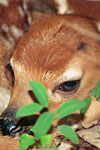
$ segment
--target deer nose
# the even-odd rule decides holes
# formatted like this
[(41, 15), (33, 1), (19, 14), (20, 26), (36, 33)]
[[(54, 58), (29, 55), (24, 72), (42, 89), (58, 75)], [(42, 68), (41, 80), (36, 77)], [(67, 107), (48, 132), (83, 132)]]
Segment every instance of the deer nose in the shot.
[(9, 135), (13, 136), (13, 135), (12, 131), (16, 129), (17, 128), (17, 124), (12, 120), (6, 119), (0, 119), (0, 123), (3, 136), (4, 135)]

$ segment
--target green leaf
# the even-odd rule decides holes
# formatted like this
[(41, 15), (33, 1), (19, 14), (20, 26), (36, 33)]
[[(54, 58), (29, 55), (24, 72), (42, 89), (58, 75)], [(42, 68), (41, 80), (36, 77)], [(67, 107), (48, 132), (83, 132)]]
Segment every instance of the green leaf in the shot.
[[(46, 112), (41, 115), (40, 116), (37, 120), (35, 125), (33, 129), (34, 135), (35, 133), (36, 140), (38, 140), (44, 135), (47, 133), (54, 119), (54, 114), (51, 112)], [(31, 130), (32, 132), (32, 129)]]
[(78, 137), (74, 130), (69, 126), (67, 125), (61, 125), (56, 128), (68, 139), (74, 143), (77, 144), (79, 143)]
[(95, 89), (94, 90), (94, 94), (97, 100), (100, 98), (100, 80), (97, 84)]
[(22, 150), (27, 150), (28, 147), (34, 144), (34, 142), (35, 142), (33, 138), (32, 138), (27, 134), (24, 133), (24, 134), (20, 136), (20, 140), (21, 140), (19, 144), (19, 149)]
[(41, 83), (36, 81), (31, 81), (33, 82), (29, 82), (29, 84), (32, 89), (32, 91), (33, 91), (35, 96), (40, 103), (43, 107), (48, 107), (49, 99), (48, 101), (48, 96), (45, 88)]
[(34, 134), (35, 130), (35, 126), (31, 126), (33, 127), (29, 130), (32, 131)]
[(38, 113), (36, 112), (40, 112), (43, 108), (43, 106), (37, 103), (32, 103), (34, 104), (30, 104), (23, 107), (18, 110), (16, 114), (16, 117), (20, 117), (32, 115)]
[(79, 100), (68, 100), (70, 101), (66, 102), (58, 108), (56, 114), (56, 118), (61, 118), (67, 116), (80, 109), (85, 105), (86, 105), (86, 102)]
[(46, 146), (46, 145), (50, 144), (52, 136), (54, 135), (50, 134), (47, 134), (49, 135), (45, 135), (40, 138), (40, 141), (42, 146)]
[(90, 97), (89, 97), (84, 100), (86, 102), (86, 106), (85, 104), (80, 110), (80, 113), (83, 119), (85, 113), (87, 110), (90, 104), (92, 98)]

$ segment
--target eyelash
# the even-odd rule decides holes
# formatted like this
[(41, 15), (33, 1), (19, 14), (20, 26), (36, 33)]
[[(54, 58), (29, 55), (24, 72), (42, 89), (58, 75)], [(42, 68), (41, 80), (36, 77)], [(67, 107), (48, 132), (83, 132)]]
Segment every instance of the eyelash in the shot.
[(75, 80), (71, 81), (67, 81), (61, 84), (57, 89), (59, 92), (62, 92), (66, 94), (71, 94), (75, 93), (78, 89), (80, 84), (80, 80)]

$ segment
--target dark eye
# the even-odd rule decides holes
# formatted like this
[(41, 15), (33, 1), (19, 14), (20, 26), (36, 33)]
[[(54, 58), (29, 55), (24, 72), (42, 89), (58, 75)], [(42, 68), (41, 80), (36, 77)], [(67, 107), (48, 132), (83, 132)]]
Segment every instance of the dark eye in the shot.
[(77, 90), (80, 84), (80, 80), (72, 80), (74, 81), (69, 81), (65, 82), (59, 86), (59, 90), (63, 91), (64, 92), (73, 92)]

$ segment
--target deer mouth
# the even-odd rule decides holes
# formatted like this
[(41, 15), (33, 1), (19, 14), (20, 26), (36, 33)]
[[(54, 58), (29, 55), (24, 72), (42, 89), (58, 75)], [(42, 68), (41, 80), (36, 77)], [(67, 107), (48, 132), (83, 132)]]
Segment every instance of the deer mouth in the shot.
[(9, 135), (15, 137), (17, 137), (29, 130), (27, 126), (22, 126), (18, 124), (12, 120), (6, 119), (0, 119), (0, 128), (3, 135)]
[(27, 118), (23, 118), (17, 122), (8, 118), (1, 118), (0, 121), (0, 130), (3, 136), (4, 135), (10, 135), (8, 136), (18, 137), (24, 133), (32, 134), (31, 133), (30, 129), (34, 123), (33, 119)]

